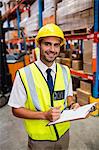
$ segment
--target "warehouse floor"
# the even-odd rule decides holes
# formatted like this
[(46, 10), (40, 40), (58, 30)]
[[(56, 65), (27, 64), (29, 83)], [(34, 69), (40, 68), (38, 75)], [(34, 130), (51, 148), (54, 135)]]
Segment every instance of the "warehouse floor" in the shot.
[[(7, 105), (1, 108), (0, 109), (0, 150), (27, 150), (27, 136), (25, 132), (22, 124), (22, 120), (15, 117), (11, 114), (11, 108)], [(75, 121), (74, 120), (71, 124), (70, 137), (70, 141), (69, 150), (99, 150), (99, 117), (91, 117), (83, 120)]]

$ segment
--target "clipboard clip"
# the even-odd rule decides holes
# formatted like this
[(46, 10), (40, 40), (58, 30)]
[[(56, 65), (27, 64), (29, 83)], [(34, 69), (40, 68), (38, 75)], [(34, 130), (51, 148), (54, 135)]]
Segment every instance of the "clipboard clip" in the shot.
[(96, 109), (95, 105), (94, 107), (93, 105), (89, 111), (89, 113), (95, 111)]

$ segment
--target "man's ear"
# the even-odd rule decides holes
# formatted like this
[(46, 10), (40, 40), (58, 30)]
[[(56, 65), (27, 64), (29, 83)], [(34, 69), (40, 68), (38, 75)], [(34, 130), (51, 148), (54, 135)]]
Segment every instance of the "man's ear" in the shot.
[(39, 41), (37, 47), (40, 48), (41, 46), (41, 41)]
[(38, 43), (38, 47), (39, 49), (41, 45)]

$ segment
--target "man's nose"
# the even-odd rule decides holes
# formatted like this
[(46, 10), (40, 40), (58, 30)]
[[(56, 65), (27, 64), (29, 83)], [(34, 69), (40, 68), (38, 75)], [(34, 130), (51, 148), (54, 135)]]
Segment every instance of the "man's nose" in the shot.
[(55, 52), (53, 51), (55, 51), (55, 47), (53, 43), (51, 46), (51, 51)]

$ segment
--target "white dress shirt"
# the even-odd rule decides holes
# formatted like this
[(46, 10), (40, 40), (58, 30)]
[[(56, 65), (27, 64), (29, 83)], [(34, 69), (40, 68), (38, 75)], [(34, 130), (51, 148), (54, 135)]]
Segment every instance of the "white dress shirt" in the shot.
[[(21, 80), (18, 72), (17, 72), (14, 82), (12, 90), (10, 96), (8, 104), (9, 106), (17, 108), (24, 107), (25, 105), (25, 103), (27, 99), (27, 97), (25, 89)], [(35, 62), (35, 63), (41, 71), (46, 80), (47, 80), (47, 75), (46, 70), (50, 67), (47, 67), (40, 59)], [(53, 80), (53, 84), (54, 82), (56, 71), (56, 63), (54, 62), (52, 66), (50, 68), (52, 69), (51, 73)], [(73, 96), (72, 85), (72, 80), (70, 79), (68, 94), (68, 96)]]

